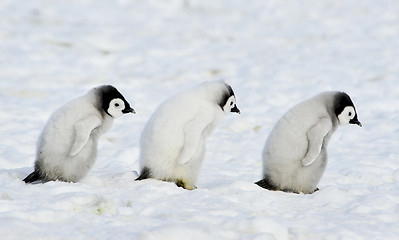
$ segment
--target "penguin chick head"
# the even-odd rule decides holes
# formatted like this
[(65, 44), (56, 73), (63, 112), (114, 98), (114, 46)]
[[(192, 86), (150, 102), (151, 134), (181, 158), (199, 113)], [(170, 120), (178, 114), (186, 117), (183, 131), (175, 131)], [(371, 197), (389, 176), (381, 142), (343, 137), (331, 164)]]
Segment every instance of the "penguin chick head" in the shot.
[(335, 113), (338, 119), (340, 125), (352, 124), (356, 124), (362, 127), (362, 125), (358, 119), (357, 113), (354, 105), (351, 99), (347, 94), (343, 92), (339, 92), (335, 97), (334, 107)]
[(225, 113), (233, 112), (238, 113), (240, 113), (240, 111), (237, 106), (236, 103), (236, 99), (233, 91), (230, 85), (226, 84), (226, 88), (223, 92), (219, 102), (219, 105)]
[(114, 118), (120, 117), (121, 115), (129, 113), (135, 113), (134, 109), (130, 107), (130, 105), (119, 91), (114, 87), (110, 85), (100, 86), (99, 89), (101, 97), (102, 109), (109, 115)]

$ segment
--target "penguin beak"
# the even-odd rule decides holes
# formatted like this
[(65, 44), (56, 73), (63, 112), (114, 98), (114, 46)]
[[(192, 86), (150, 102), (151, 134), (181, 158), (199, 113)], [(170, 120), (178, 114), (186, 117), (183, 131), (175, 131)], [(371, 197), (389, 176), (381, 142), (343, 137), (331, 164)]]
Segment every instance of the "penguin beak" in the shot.
[(235, 107), (231, 109), (231, 112), (234, 112), (240, 114), (240, 111), (236, 105)]
[(127, 113), (131, 113), (135, 114), (136, 113), (134, 109), (129, 107), (130, 108), (124, 108), (126, 109), (122, 110), (122, 113), (127, 114)]
[(352, 124), (356, 124), (361, 127), (362, 127), (362, 126), (361, 122), (356, 119), (353, 119), (348, 122)]

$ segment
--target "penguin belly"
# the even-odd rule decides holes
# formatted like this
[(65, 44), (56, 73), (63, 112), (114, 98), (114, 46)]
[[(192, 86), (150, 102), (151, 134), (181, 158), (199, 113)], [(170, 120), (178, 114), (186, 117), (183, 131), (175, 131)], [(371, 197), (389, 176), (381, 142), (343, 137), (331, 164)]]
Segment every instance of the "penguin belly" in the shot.
[(37, 154), (37, 160), (34, 167), (39, 171), (44, 181), (52, 181), (57, 180), (69, 182), (76, 182), (85, 177), (95, 162), (97, 153), (97, 139), (89, 138), (86, 144), (79, 153), (74, 156), (69, 155), (70, 146), (73, 144), (66, 139), (72, 139), (67, 137), (68, 138), (57, 138), (43, 139), (41, 140), (39, 150)]
[[(284, 138), (269, 139), (269, 140), (264, 152), (264, 177), (270, 180), (271, 184), (277, 189), (283, 191), (294, 192), (313, 193), (317, 187), (317, 185), (325, 169), (327, 162), (327, 153), (325, 147), (323, 146), (315, 162), (308, 166), (303, 166), (301, 161), (307, 153), (308, 143), (305, 135), (291, 136), (289, 137), (285, 136)], [(282, 148), (283, 145), (285, 149)]]
[(72, 157), (64, 154), (52, 153), (48, 152), (39, 154), (38, 159), (36, 163), (36, 169), (38, 169), (42, 176), (44, 181), (53, 181), (57, 180), (69, 182), (77, 182), (84, 177), (85, 177), (93, 165), (95, 161), (97, 152), (96, 149), (96, 144), (93, 140), (89, 140), (86, 146), (76, 155)]
[(294, 111), (290, 111), (284, 115), (276, 125), (267, 139), (263, 153), (264, 171), (264, 178), (269, 180), (273, 188), (284, 191), (293, 192), (305, 192), (314, 191), (314, 188), (309, 190), (314, 184), (312, 175), (312, 169), (317, 169), (318, 163), (315, 162), (313, 166), (304, 167), (301, 161), (306, 155), (309, 143), (306, 134), (311, 127), (310, 124), (300, 121), (293, 121), (298, 118), (298, 114)]
[(184, 184), (184, 188), (189, 189), (195, 189), (196, 187), (194, 186), (198, 178), (204, 157), (205, 153), (205, 143), (204, 139), (201, 139), (199, 143), (196, 151), (192, 157), (188, 162), (184, 164), (180, 164), (176, 162), (175, 166), (174, 177), (176, 182), (177, 179), (177, 181), (181, 180)]
[(68, 157), (64, 162), (64, 169), (63, 173), (65, 181), (70, 182), (77, 182), (86, 176), (95, 163), (97, 155), (97, 141), (90, 138), (86, 145), (76, 156), (72, 157)]
[[(148, 169), (149, 173), (149, 177), (171, 182), (175, 182), (179, 185), (187, 189), (195, 189), (194, 185), (198, 177), (205, 153), (205, 139), (200, 139), (196, 150), (192, 157), (184, 164), (180, 164), (178, 160), (184, 146), (184, 134), (175, 129), (177, 131), (168, 131), (161, 134), (153, 134), (149, 127), (145, 132), (142, 139), (141, 148), (141, 170)], [(172, 142), (170, 139), (171, 134), (175, 135)]]

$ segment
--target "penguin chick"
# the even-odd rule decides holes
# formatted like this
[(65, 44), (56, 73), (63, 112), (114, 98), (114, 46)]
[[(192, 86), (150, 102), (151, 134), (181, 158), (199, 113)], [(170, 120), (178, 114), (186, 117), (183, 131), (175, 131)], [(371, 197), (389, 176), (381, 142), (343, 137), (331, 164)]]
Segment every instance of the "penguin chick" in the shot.
[(255, 183), (264, 188), (271, 190), (278, 190), (297, 193), (301, 192), (306, 193), (312, 193), (317, 190), (317, 185), (325, 169), (327, 162), (327, 146), (331, 136), (335, 131), (338, 125), (355, 124), (362, 126), (358, 119), (354, 104), (349, 96), (343, 92), (324, 92), (297, 105), (290, 109), (277, 123), (271, 132), (267, 140), (263, 150), (263, 179)]
[(195, 189), (194, 185), (198, 177), (200, 169), (205, 153), (205, 143), (206, 139), (212, 132), (225, 114), (232, 112), (241, 113), (236, 105), (236, 101), (234, 93), (231, 87), (222, 81), (216, 81), (214, 82), (205, 82), (190, 90), (180, 93), (161, 104), (151, 117), (142, 133), (140, 143), (141, 151), (140, 155), (141, 175), (135, 180), (140, 180), (149, 178), (153, 178), (165, 181), (175, 182), (178, 186), (190, 190)]
[(68, 182), (76, 182), (85, 177), (95, 162), (97, 153), (97, 144), (99, 137), (111, 128), (113, 119), (127, 113), (136, 113), (117, 89), (109, 85), (94, 88), (84, 95), (69, 102), (62, 106), (52, 114), (40, 135), (37, 148), (36, 159), (34, 166), (34, 172), (27, 176), (23, 181), (27, 183), (38, 181), (46, 182), (47, 181), (58, 180)]

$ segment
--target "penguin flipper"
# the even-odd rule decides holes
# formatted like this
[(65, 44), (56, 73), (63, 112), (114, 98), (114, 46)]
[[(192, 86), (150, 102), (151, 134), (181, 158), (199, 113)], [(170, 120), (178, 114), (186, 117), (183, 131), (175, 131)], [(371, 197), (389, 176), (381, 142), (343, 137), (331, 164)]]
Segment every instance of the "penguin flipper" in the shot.
[(318, 123), (307, 132), (308, 144), (308, 150), (303, 160), (302, 158), (302, 163), (304, 167), (311, 165), (317, 158), (321, 151), (322, 145), (324, 141), (325, 136), (328, 134), (332, 127), (331, 119), (327, 118), (321, 118)]
[(151, 178), (150, 170), (146, 167), (144, 167), (139, 177), (135, 179), (135, 181), (142, 180), (146, 179)]
[(35, 171), (30, 174), (24, 179), (22, 180), (26, 183), (31, 183), (37, 181), (42, 180), (41, 177), (41, 175), (37, 172)]
[(101, 119), (95, 115), (91, 115), (81, 120), (74, 125), (75, 137), (75, 138), (70, 151), (69, 154), (72, 157), (76, 155), (84, 148), (88, 141), (90, 136), (91, 132), (100, 125), (101, 125)]
[(198, 148), (198, 144), (203, 136), (203, 132), (212, 120), (209, 114), (200, 112), (197, 112), (195, 117), (191, 120), (186, 123), (183, 128), (184, 136), (183, 134), (184, 140), (184, 144), (177, 162), (182, 165), (185, 164), (191, 160)]

